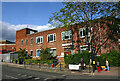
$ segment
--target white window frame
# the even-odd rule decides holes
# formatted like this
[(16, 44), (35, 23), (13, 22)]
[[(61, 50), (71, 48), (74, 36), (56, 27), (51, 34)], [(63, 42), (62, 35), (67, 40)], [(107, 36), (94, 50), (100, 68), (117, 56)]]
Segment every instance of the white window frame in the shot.
[[(86, 36), (83, 36), (83, 29), (86, 31), (84, 26), (83, 28), (79, 28), (79, 36), (80, 38), (84, 38)], [(82, 29), (82, 36), (80, 36), (80, 29)], [(90, 32), (88, 32), (88, 37), (90, 37)], [(90, 30), (91, 30), (92, 33), (92, 26)], [(88, 29), (90, 28), (89, 26)], [(86, 34), (86, 32), (84, 33)]]
[[(65, 31), (61, 32), (61, 36), (62, 40), (66, 40), (73, 39), (69, 37), (72, 36), (71, 30), (67, 31)], [(67, 32), (69, 32), (69, 36), (68, 34), (69, 38), (68, 39), (64, 39), (63, 35), (64, 33), (64, 36), (67, 36)]]
[(34, 32), (35, 31), (31, 31), (30, 29), (30, 34), (33, 34)]
[(88, 45), (82, 45), (84, 46), (80, 46), (80, 52), (83, 53), (81, 52), (85, 50), (81, 50), (82, 47), (85, 47), (87, 51), (88, 47)]
[(42, 49), (36, 49), (36, 57), (40, 57), (38, 56), (37, 55), (37, 51)]
[(31, 55), (31, 51), (32, 51), (34, 50), (30, 50), (30, 57), (34, 57), (33, 56), (33, 53), (32, 56)]
[[(84, 38), (86, 36), (83, 36), (83, 30), (85, 30), (85, 28), (80, 28), (79, 29), (79, 36), (80, 38)], [(80, 36), (80, 30), (82, 29), (82, 36)]]
[(21, 46), (23, 46), (23, 38), (21, 41)]
[[(55, 42), (56, 40), (56, 33), (52, 33), (54, 34), (48, 34), (47, 37), (47, 43), (48, 41), (48, 37), (50, 37), (50, 35), (53, 35), (53, 40), (48, 42)], [(54, 37), (55, 35), (55, 39)]]
[[(40, 36), (36, 37), (36, 44), (44, 43), (43, 42), (43, 36)], [(37, 43), (37, 39), (40, 38), (40, 42)], [(41, 40), (42, 37), (42, 42)]]
[[(56, 55), (57, 57), (57, 52), (56, 48), (49, 48), (52, 50), (56, 49), (54, 50), (56, 50)], [(52, 55), (53, 55), (53, 54), (52, 53)]]

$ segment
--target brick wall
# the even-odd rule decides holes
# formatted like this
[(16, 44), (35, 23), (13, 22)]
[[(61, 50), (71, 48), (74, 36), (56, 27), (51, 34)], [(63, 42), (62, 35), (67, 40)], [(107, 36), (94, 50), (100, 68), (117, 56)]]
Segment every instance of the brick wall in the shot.
[[(62, 46), (62, 44), (67, 44), (71, 43), (71, 40), (65, 40), (63, 41), (62, 39), (61, 32), (65, 31), (65, 27), (61, 27), (63, 28), (58, 28), (50, 30), (39, 32), (35, 31), (35, 33), (31, 34), (29, 34), (31, 30), (32, 29), (27, 28), (20, 30), (16, 32), (16, 51), (19, 51), (19, 47), (20, 48), (24, 49), (25, 47), (29, 55), (31, 50), (33, 51), (33, 59), (38, 58), (40, 57), (36, 57), (36, 49), (40, 49), (41, 47), (46, 48), (46, 47), (51, 48), (56, 48), (57, 55), (59, 59), (59, 61), (64, 61), (64, 57), (61, 56), (61, 53), (64, 53), (65, 49), (63, 48), (68, 47), (70, 46)], [(82, 28), (82, 25), (78, 25), (77, 28), (77, 30), (73, 29), (75, 33), (74, 34), (73, 36), (74, 46), (75, 49), (74, 49), (76, 53), (81, 50), (79, 50), (80, 48), (80, 46), (82, 46), (86, 44), (85, 39), (86, 38), (79, 38), (79, 34), (78, 37), (76, 31), (80, 32), (79, 31), (79, 28)], [(107, 52), (110, 52), (110, 50), (111, 52), (113, 45), (116, 50), (119, 50), (118, 47), (119, 46), (118, 43), (114, 44), (116, 43), (112, 43), (112, 45), (109, 39), (107, 42), (107, 46), (109, 47), (104, 48), (105, 46), (104, 44), (103, 47), (102, 46), (98, 53), (99, 54)], [(47, 35), (50, 34), (54, 34), (52, 33), (56, 33), (56, 41), (54, 42), (47, 42)], [(36, 44), (36, 37), (38, 36), (43, 36), (43, 43), (39, 44)], [(107, 25), (106, 27), (105, 25), (106, 29), (101, 29), (100, 32), (96, 32), (98, 31), (94, 32), (97, 34), (96, 37), (98, 39), (97, 37), (101, 36), (100, 35), (99, 33), (104, 31), (104, 33), (105, 33), (107, 29)], [(32, 46), (30, 43), (30, 39), (33, 38), (33, 42)], [(28, 39), (28, 45), (25, 45), (25, 40)], [(23, 46), (21, 46), (21, 40), (23, 40)], [(78, 38), (81, 42), (82, 43), (78, 43)], [(73, 28), (75, 28), (75, 25), (73, 25)], [(102, 39), (103, 42), (106, 39)], [(98, 44), (100, 43), (99, 41)], [(98, 30), (97, 28), (96, 30)], [(32, 31), (34, 31), (33, 29)], [(109, 46), (110, 45), (112, 46)]]
[(10, 52), (15, 51), (16, 51), (16, 50), (15, 46), (16, 47), (15, 43), (7, 40), (3, 40), (1, 41), (0, 42), (0, 49), (5, 50), (12, 51)]

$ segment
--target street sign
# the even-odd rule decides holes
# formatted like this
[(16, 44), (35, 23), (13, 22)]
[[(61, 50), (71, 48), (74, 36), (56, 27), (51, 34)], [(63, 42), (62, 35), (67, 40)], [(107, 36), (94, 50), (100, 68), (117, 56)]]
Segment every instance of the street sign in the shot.
[(77, 65), (69, 64), (69, 69), (72, 70), (79, 70), (79, 65)]

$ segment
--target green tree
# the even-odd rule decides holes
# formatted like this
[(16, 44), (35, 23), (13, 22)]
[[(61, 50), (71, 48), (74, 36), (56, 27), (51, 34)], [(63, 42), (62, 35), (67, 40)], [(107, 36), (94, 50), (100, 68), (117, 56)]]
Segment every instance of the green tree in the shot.
[(102, 54), (99, 58), (100, 59), (101, 65), (105, 65), (105, 63), (106, 57), (108, 59), (110, 67), (111, 66), (119, 66), (120, 62), (120, 58), (119, 60), (120, 56), (120, 52), (119, 52), (115, 50), (111, 51), (110, 53), (106, 53)]
[[(72, 24), (75, 24), (76, 26), (73, 28), (72, 29), (71, 27), (72, 35), (74, 34), (74, 30), (77, 31), (77, 36), (78, 38), (77, 43), (78, 41), (78, 46), (77, 46), (78, 48), (79, 49), (79, 44), (81, 41), (79, 39), (78, 30), (75, 29), (77, 29), (77, 25), (83, 25), (81, 26), (85, 27), (85, 29), (86, 35), (85, 33), (86, 44), (93, 42), (93, 44), (96, 44), (96, 41), (94, 40), (93, 39), (95, 35), (94, 32), (95, 27), (99, 27), (97, 26), (98, 24), (94, 26), (94, 27), (92, 26), (96, 23), (94, 22), (101, 23), (98, 25), (101, 25), (102, 21), (102, 19), (98, 20), (98, 18), (110, 16), (118, 17), (119, 15), (119, 6), (120, 2), (108, 2), (110, 3), (106, 2), (70, 2), (68, 1), (70, 0), (66, 0), (69, 2), (66, 2), (63, 3), (64, 7), (59, 10), (61, 11), (53, 13), (53, 17), (52, 15), (49, 19), (49, 24), (50, 22), (53, 26), (55, 22), (58, 22), (57, 27), (59, 27), (63, 26), (67, 28), (67, 30), (70, 26), (72, 27)], [(103, 41), (101, 45), (98, 45), (99, 49), (98, 47), (99, 50), (101, 46), (105, 44), (108, 39), (110, 39), (110, 37), (108, 36), (109, 38), (108, 38), (104, 41)], [(90, 32), (90, 39), (88, 36), (88, 32)], [(91, 52), (92, 45), (90, 46), (90, 50)], [(110, 29), (109, 32), (112, 30), (114, 29)], [(86, 22), (87, 23), (82, 23), (82, 22)], [(93, 27), (93, 29), (93, 30), (90, 29)], [(80, 51), (78, 49), (78, 52)], [(55, 25), (56, 27), (56, 24)], [(118, 29), (118, 26), (117, 27)]]
[(45, 61), (53, 59), (53, 56), (51, 52), (50, 53), (50, 48), (44, 48), (46, 49), (42, 48), (41, 47), (40, 54), (40, 59), (41, 61)]
[(25, 49), (21, 49), (20, 47), (20, 50), (18, 52), (18, 59), (23, 59), (23, 63), (27, 57), (27, 54)]

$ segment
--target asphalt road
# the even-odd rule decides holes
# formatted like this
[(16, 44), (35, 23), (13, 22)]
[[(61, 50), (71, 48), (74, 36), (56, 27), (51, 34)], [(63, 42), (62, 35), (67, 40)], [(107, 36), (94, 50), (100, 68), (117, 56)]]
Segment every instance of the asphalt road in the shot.
[(13, 67), (8, 66), (4, 65), (2, 67), (2, 81), (9, 81), (7, 80), (12, 81), (83, 81), (81, 80), (86, 81), (91, 80), (93, 81), (93, 79), (96, 81), (96, 79), (103, 81), (104, 81), (103, 79), (107, 80), (105, 79), (110, 79), (109, 81), (119, 81), (117, 75), (116, 77), (114, 76), (98, 76), (82, 75), (73, 75), (69, 74), (71, 75), (68, 74), (68, 75), (56, 73), (48, 72), (38, 71), (25, 69)]

